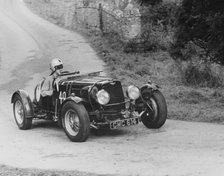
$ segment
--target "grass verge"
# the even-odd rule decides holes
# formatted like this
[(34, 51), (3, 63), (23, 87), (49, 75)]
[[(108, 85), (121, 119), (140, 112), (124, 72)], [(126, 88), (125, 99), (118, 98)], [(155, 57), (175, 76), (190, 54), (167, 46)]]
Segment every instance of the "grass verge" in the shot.
[[(50, 170), (32, 169), (26, 169), (10, 167), (5, 165), (0, 165), (0, 176), (97, 176), (98, 174), (87, 173), (76, 171), (68, 171)], [(103, 176), (102, 174), (101, 176)]]

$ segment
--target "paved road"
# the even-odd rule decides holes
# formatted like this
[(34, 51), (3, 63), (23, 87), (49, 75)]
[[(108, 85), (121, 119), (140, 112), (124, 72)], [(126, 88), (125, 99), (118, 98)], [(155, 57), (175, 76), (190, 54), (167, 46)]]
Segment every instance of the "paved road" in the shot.
[(52, 57), (61, 57), (65, 64), (66, 70), (80, 70), (83, 72), (101, 70), (103, 69), (103, 64), (97, 57), (95, 53), (88, 44), (83, 37), (78, 34), (60, 28), (47, 22), (32, 14), (24, 5), (22, 1), (18, 0), (0, 0), (0, 95), (1, 99), (0, 104), (0, 163), (25, 168), (36, 168), (70, 170), (76, 170), (101, 174), (132, 175), (156, 175), (185, 176), (204, 176), (223, 175), (224, 169), (224, 126), (211, 124), (185, 122), (168, 120), (164, 127), (158, 130), (148, 130), (142, 125), (111, 131), (106, 131), (105, 135), (98, 137), (91, 134), (87, 142), (83, 143), (73, 143), (68, 140), (62, 129), (49, 122), (39, 121), (34, 122), (32, 130), (26, 131), (19, 130), (14, 122), (10, 100), (11, 93), (19, 88), (23, 88), (32, 94), (32, 89), (41, 77), (49, 73), (49, 62)]

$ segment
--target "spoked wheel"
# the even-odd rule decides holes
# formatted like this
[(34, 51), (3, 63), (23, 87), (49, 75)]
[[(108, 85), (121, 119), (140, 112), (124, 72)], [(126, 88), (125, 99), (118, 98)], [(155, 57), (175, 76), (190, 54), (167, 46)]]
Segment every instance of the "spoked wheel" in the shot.
[(14, 116), (16, 122), (19, 128), (24, 130), (29, 129), (31, 128), (32, 124), (32, 118), (26, 118), (25, 110), (24, 109), (24, 105), (20, 97), (20, 96), (17, 95), (14, 100), (13, 108)]
[(85, 108), (82, 104), (76, 104), (76, 103), (72, 101), (68, 101), (62, 108), (62, 113), (61, 111), (62, 119), (62, 124), (65, 132), (69, 139), (74, 142), (83, 142), (88, 138), (90, 131), (90, 122), (88, 114)]
[(17, 100), (15, 103), (15, 118), (19, 125), (20, 124), (21, 125), (23, 123), (24, 119), (24, 113), (23, 106), (21, 102), (22, 101)]
[(77, 113), (73, 110), (68, 110), (66, 113), (64, 119), (65, 117), (65, 128), (67, 129), (68, 133), (72, 135), (72, 136), (76, 136), (78, 134), (80, 127), (80, 123)]
[(155, 100), (152, 98), (151, 98), (147, 101), (146, 102), (146, 110), (147, 108), (146, 112), (146, 116), (150, 116), (150, 121), (152, 122), (156, 121), (156, 119), (158, 115), (158, 107)]
[(167, 117), (167, 105), (164, 97), (161, 92), (157, 90), (158, 91), (153, 91), (153, 92), (150, 98), (145, 100), (146, 111), (143, 113), (142, 117), (142, 121), (145, 126), (149, 128), (159, 128), (164, 125), (165, 122)]

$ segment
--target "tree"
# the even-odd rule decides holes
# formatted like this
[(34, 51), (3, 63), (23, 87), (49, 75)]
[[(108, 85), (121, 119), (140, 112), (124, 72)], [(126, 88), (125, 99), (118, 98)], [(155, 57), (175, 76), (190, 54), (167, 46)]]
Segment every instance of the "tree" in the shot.
[(182, 7), (180, 11), (177, 24), (176, 41), (172, 48), (171, 53), (174, 58), (179, 57), (183, 59), (186, 59), (183, 54), (182, 51), (189, 42), (192, 42), (198, 46), (205, 50), (206, 55), (205, 57), (210, 61), (218, 63), (224, 65), (224, 0), (183, 0)]

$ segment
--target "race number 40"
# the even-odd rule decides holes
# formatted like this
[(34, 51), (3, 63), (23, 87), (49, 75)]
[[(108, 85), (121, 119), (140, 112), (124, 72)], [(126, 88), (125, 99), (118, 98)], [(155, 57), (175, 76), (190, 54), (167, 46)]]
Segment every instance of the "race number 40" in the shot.
[(61, 105), (62, 103), (66, 98), (66, 92), (64, 91), (65, 92), (60, 91), (59, 97), (60, 103)]

